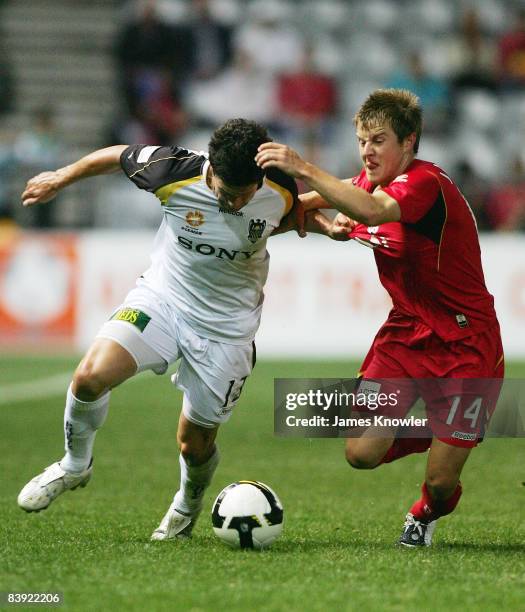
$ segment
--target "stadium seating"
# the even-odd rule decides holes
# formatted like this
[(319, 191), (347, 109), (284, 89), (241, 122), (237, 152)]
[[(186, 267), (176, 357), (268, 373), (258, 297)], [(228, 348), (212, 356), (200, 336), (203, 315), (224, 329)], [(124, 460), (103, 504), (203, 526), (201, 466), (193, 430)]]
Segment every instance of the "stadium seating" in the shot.
[[(330, 168), (339, 175), (348, 173), (346, 163), (356, 162), (354, 152), (348, 150), (352, 137), (351, 119), (358, 105), (372, 88), (384, 85), (403, 64), (409, 53), (417, 49), (427, 72), (434, 77), (451, 83), (450, 45), (459, 34), (463, 11), (470, 6), (476, 9), (483, 34), (494, 43), (512, 24), (512, 12), (523, 4), (518, 0), (483, 0), (458, 3), (454, 0), (305, 0), (209, 0), (213, 17), (241, 31), (262, 17), (277, 20), (311, 44), (318, 69), (339, 80), (340, 100), (334, 139), (324, 145), (323, 164), (328, 165), (333, 158), (337, 166)], [(107, 128), (123, 106), (117, 91), (118, 77), (112, 53), (118, 29), (136, 14), (140, 3), (132, 1), (98, 0), (67, 2), (60, 0), (11, 0), (1, 4), (0, 17), (5, 51), (15, 78), (16, 109), (0, 120), (0, 138), (23, 128), (38, 101), (53, 106), (62, 139), (72, 155), (88, 151), (107, 142)], [(523, 153), (525, 90), (502, 91), (495, 87), (492, 91), (466, 89), (452, 99), (446, 134), (432, 132), (424, 149), (453, 173), (457, 163), (467, 158), (492, 180), (504, 166), (508, 157)], [(188, 0), (158, 0), (159, 15), (170, 24), (184, 23), (189, 19), (191, 4)], [(190, 124), (184, 144), (207, 143), (201, 126)], [(341, 148), (339, 156), (332, 155), (332, 147)], [(497, 131), (497, 143), (491, 140)]]

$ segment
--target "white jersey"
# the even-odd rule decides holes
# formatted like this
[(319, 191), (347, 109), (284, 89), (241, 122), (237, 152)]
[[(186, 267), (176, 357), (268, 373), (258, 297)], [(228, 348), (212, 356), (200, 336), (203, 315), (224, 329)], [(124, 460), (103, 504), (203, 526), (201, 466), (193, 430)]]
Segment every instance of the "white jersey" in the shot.
[(163, 300), (173, 306), (195, 331), (199, 335), (210, 339), (233, 344), (243, 344), (252, 341), (259, 326), (263, 299), (263, 287), (268, 275), (269, 255), (266, 249), (267, 238), (291, 209), (297, 195), (297, 188), (293, 180), (278, 170), (269, 171), (251, 201), (239, 211), (230, 211), (220, 208), (216, 197), (207, 184), (206, 178), (209, 162), (205, 153), (192, 151), (178, 147), (157, 147), (133, 145), (121, 154), (121, 165), (127, 175), (138, 187), (155, 193), (163, 207), (163, 219), (155, 240), (150, 267), (137, 281), (137, 285), (146, 285)]

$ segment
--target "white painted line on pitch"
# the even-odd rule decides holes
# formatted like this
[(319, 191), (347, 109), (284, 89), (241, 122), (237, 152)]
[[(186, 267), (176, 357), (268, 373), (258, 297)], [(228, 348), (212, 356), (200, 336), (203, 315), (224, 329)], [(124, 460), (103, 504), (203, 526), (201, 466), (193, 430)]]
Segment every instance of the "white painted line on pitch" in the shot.
[[(67, 372), (40, 379), (29, 381), (23, 381), (0, 386), (0, 405), (11, 404), (24, 401), (31, 401), (61, 395), (65, 396), (67, 389), (72, 378), (73, 370)], [(135, 376), (128, 380), (125, 384), (143, 379), (143, 377)]]
[(32, 400), (47, 398), (61, 393), (65, 394), (68, 386), (71, 379), (72, 373), (68, 372), (55, 375), (40, 379), (29, 381), (24, 381), (0, 386), (0, 405)]

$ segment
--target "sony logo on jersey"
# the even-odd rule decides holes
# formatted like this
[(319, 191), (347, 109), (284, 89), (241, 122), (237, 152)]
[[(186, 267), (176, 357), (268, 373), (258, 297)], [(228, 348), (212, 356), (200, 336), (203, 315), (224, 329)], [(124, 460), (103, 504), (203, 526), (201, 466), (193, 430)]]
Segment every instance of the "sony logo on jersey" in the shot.
[(247, 252), (245, 251), (227, 250), (221, 247), (217, 247), (204, 243), (195, 243), (191, 240), (185, 237), (177, 236), (178, 242), (182, 247), (188, 250), (194, 250), (198, 253), (204, 255), (211, 255), (221, 259), (228, 259), (233, 262), (237, 257), (242, 258), (245, 260), (249, 259), (256, 251)]

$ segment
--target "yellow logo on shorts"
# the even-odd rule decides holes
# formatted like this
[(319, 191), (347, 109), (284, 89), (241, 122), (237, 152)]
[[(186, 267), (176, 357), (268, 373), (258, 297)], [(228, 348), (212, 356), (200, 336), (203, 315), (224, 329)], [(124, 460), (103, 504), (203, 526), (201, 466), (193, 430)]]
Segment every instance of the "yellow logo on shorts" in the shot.
[(127, 322), (132, 324), (138, 328), (142, 332), (145, 328), (151, 319), (151, 317), (145, 313), (139, 310), (127, 308), (117, 311), (109, 320), (114, 320)]
[(139, 315), (139, 311), (130, 309), (124, 309), (119, 311), (114, 317), (114, 319), (129, 322), (134, 324), (136, 322)]

